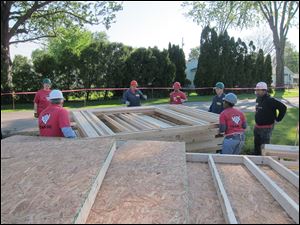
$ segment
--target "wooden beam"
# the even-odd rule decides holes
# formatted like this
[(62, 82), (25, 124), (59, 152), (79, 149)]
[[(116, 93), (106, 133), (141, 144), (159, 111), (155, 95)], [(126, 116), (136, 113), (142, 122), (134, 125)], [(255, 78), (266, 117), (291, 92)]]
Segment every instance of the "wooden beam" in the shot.
[(189, 115), (196, 118), (204, 121), (205, 122), (218, 123), (219, 121), (218, 116), (215, 116), (215, 114), (206, 112), (202, 110), (198, 110), (190, 107), (182, 106), (184, 105), (177, 106), (173, 105), (169, 105), (168, 108), (178, 112), (185, 113), (183, 114)]
[(158, 129), (161, 127), (152, 124), (144, 120), (138, 115), (135, 113), (131, 113), (126, 115), (130, 116), (140, 123), (147, 127), (149, 128), (147, 129)]
[(289, 181), (291, 183), (296, 187), (299, 189), (299, 176), (292, 172), (284, 166), (270, 157), (268, 157), (267, 162), (267, 164), (279, 174)]
[(119, 114), (120, 117), (125, 120), (129, 123), (136, 127), (137, 128), (143, 130), (145, 130), (152, 129), (147, 126), (142, 124), (137, 121), (131, 116), (128, 114)]
[(284, 209), (291, 218), (298, 224), (299, 224), (299, 205), (293, 200), (273, 181), (263, 172), (259, 169), (259, 167), (254, 164), (248, 157), (244, 156), (244, 163), (245, 165), (249, 170), (261, 183)]
[(115, 122), (116, 121), (126, 128), (130, 131), (140, 131), (140, 129), (137, 129), (137, 128), (133, 126), (125, 120), (123, 120), (117, 115), (115, 115), (114, 118)]
[(159, 113), (178, 120), (185, 124), (192, 125), (207, 125), (201, 121), (198, 120), (189, 116), (184, 115), (173, 111), (168, 109), (156, 107), (155, 111)]
[(262, 154), (264, 155), (273, 156), (277, 156), (281, 158), (285, 158), (299, 161), (299, 146), (294, 146), (280, 145), (264, 144), (262, 148)]
[(94, 203), (99, 190), (101, 186), (107, 171), (112, 160), (114, 154), (116, 150), (116, 143), (114, 142), (108, 155), (104, 162), (103, 166), (100, 170), (90, 191), (82, 207), (78, 213), (77, 214), (74, 221), (75, 224), (85, 224), (90, 213), (92, 207)]
[(89, 111), (95, 113), (93, 114), (97, 115), (97, 116), (102, 114), (103, 112), (104, 114), (111, 113), (115, 114), (120, 113), (127, 113), (134, 112), (149, 113), (154, 112), (155, 108), (156, 107), (150, 106), (143, 106), (141, 107), (123, 107), (109, 108), (105, 108), (89, 109)]
[(99, 135), (95, 130), (90, 124), (89, 122), (83, 115), (80, 111), (72, 111), (74, 120), (76, 121), (77, 125), (80, 129), (83, 134), (87, 137), (99, 137)]
[(208, 162), (209, 166), (213, 179), (217, 192), (218, 197), (222, 208), (223, 214), (227, 223), (230, 224), (238, 224), (237, 220), (234, 213), (227, 194), (224, 187), (219, 174), (217, 168), (213, 159), (212, 155), (209, 155), (208, 158)]
[(105, 124), (99, 119), (96, 115), (89, 111), (86, 111), (86, 114), (90, 117), (94, 124), (98, 126), (101, 130), (105, 132), (106, 135), (114, 135), (115, 133)]
[(104, 119), (118, 130), (121, 132), (126, 131), (124, 132), (129, 131), (131, 130), (129, 130), (125, 127), (116, 121), (112, 118), (107, 115), (103, 114), (102, 117)]
[(147, 115), (142, 115), (141, 117), (142, 119), (147, 121), (148, 122), (157, 126), (160, 128), (168, 128), (172, 127), (172, 126), (166, 123), (164, 123), (164, 122), (154, 118)]

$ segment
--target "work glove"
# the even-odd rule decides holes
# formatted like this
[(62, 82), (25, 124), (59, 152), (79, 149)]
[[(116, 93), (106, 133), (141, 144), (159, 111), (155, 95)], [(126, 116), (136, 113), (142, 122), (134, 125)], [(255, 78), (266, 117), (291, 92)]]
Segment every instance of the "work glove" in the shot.
[(37, 118), (38, 118), (39, 114), (38, 116), (38, 113), (34, 113), (34, 117)]
[(147, 95), (143, 95), (144, 99), (147, 100)]
[(131, 102), (127, 101), (125, 103), (127, 106), (131, 104), (129, 103)]

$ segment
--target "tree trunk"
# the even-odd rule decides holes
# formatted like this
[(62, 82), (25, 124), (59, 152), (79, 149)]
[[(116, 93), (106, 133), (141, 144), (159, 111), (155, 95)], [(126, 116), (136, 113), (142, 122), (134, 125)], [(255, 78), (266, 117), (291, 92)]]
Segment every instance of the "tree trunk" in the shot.
[(10, 6), (6, 6), (1, 3), (1, 90), (2, 88), (6, 91), (11, 91), (12, 89), (12, 63), (10, 58), (9, 43), (10, 39), (9, 34), (9, 14)]
[(284, 84), (284, 51), (281, 49), (277, 49), (276, 47), (276, 87), (282, 87), (286, 86)]

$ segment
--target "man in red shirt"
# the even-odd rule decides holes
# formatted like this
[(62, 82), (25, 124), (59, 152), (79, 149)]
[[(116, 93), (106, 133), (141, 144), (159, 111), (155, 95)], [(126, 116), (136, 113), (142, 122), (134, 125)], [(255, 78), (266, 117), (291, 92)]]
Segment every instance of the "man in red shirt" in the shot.
[(50, 92), (49, 97), (50, 105), (44, 110), (40, 113), (38, 121), (39, 123), (40, 136), (57, 137), (63, 137), (74, 138), (76, 137), (75, 133), (71, 127), (70, 123), (69, 114), (67, 110), (63, 108), (63, 105), (64, 99), (61, 91), (57, 90), (54, 90)]
[(237, 96), (232, 93), (227, 93), (223, 99), (224, 103), (224, 111), (220, 114), (219, 121), (219, 133), (221, 134), (225, 133), (224, 141), (223, 142), (221, 154), (239, 154), (245, 142), (245, 135), (244, 133), (247, 126), (245, 115), (239, 110), (232, 107), (237, 103)]
[(45, 78), (42, 83), (43, 83), (43, 89), (39, 90), (36, 94), (34, 100), (34, 117), (37, 118), (39, 117), (39, 115), (50, 103), (47, 98), (48, 97), (50, 92), (51, 92), (51, 80), (47, 78)]
[(170, 94), (170, 104), (181, 104), (186, 101), (187, 101), (187, 97), (186, 97), (185, 93), (184, 93), (180, 91), (181, 87), (181, 84), (179, 82), (175, 82), (173, 86), (174, 91), (171, 93)]

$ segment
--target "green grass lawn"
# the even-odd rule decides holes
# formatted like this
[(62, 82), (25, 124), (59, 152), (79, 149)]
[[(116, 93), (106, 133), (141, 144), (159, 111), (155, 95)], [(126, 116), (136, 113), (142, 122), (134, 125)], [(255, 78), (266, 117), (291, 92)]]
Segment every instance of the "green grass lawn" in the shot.
[[(288, 145), (294, 145), (295, 143), (296, 137), (297, 125), (299, 121), (299, 108), (290, 108), (292, 109), (288, 109), (286, 114), (282, 121), (280, 123), (276, 124), (272, 134), (271, 140), (271, 144)], [(252, 112), (250, 113), (245, 113), (247, 118), (248, 126), (246, 133), (246, 142), (242, 152), (244, 153), (242, 154), (249, 154), (253, 151), (254, 147), (254, 137), (253, 133), (254, 123), (254, 113)]]
[[(93, 101), (86, 102), (86, 106), (82, 99), (76, 98), (71, 98), (73, 101), (65, 102), (64, 106), (69, 109), (88, 108), (92, 108), (113, 107), (122, 106), (121, 99), (109, 99), (104, 101), (103, 99), (98, 100), (100, 95), (92, 94)], [(15, 106), (16, 110), (12, 110), (12, 105), (1, 105), (1, 111), (5, 112), (24, 111), (33, 110), (33, 103), (16, 103)], [(272, 96), (275, 96), (276, 98), (280, 98), (299, 97), (299, 89), (289, 89), (284, 91), (279, 91), (272, 93)], [(204, 96), (199, 96), (195, 93), (190, 93), (188, 99), (189, 102), (204, 102), (211, 101), (213, 97), (212, 95)], [(142, 101), (142, 105), (165, 104), (169, 103), (169, 97), (164, 98), (150, 99), (146, 101)], [(256, 97), (253, 92), (253, 94), (239, 94), (238, 97), (239, 100), (248, 99), (253, 99)], [(111, 94), (108, 95), (111, 96)]]

